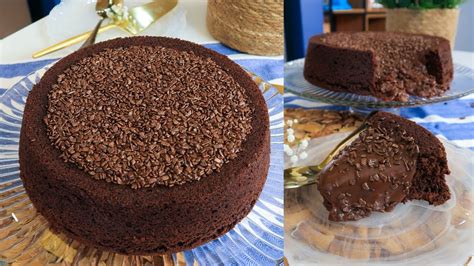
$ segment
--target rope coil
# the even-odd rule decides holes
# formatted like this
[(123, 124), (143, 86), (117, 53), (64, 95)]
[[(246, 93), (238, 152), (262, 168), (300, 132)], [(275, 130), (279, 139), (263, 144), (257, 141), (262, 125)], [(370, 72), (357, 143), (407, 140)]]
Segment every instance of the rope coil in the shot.
[(263, 55), (283, 55), (283, 0), (209, 0), (207, 8), (207, 27), (212, 36), (221, 42), (235, 49), (252, 54)]
[(392, 31), (412, 33), (424, 34), (442, 37), (450, 41), (451, 47), (453, 47), (457, 29), (457, 25), (459, 13), (459, 9), (443, 9), (421, 10), (417, 10), (402, 8), (396, 9), (388, 9), (387, 14), (386, 27), (387, 31)]

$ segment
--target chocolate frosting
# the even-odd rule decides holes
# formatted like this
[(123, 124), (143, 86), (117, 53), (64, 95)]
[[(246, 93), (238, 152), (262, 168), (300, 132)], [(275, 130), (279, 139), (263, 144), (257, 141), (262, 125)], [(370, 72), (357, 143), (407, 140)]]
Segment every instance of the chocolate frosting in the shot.
[(334, 221), (357, 220), (367, 216), (373, 211), (391, 211), (397, 203), (406, 201), (416, 169), (416, 160), (419, 149), (412, 137), (398, 125), (388, 128), (373, 125), (369, 123), (367, 129), (360, 134), (358, 138), (342, 150), (326, 168), (320, 174), (318, 187), (325, 200), (324, 204), (329, 211), (329, 219)]

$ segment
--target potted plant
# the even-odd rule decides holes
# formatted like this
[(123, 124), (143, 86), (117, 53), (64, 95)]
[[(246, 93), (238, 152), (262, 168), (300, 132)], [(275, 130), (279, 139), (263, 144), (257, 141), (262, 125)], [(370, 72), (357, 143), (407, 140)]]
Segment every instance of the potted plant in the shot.
[(380, 3), (387, 9), (386, 28), (387, 31), (393, 31), (415, 33), (425, 34), (443, 37), (450, 40), (452, 47), (454, 43), (457, 27), (459, 11), (458, 7), (465, 0), (376, 0)]

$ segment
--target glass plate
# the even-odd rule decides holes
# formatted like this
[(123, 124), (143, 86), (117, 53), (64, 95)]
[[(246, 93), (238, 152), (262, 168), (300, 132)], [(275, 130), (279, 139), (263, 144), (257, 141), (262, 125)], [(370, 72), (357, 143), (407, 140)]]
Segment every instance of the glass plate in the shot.
[(49, 231), (47, 222), (35, 209), (26, 194), (19, 175), (19, 166), (18, 149), (21, 124), (24, 106), (28, 93), (50, 65), (23, 78), (0, 98), (0, 260), (19, 265), (33, 264), (40, 265), (50, 264), (111, 265), (172, 265), (193, 265), (197, 263), (201, 265), (214, 265), (218, 264), (233, 265), (271, 265), (280, 264), (283, 259), (283, 180), (282, 176), (283, 108), (282, 96), (270, 85), (257, 76), (252, 76), (262, 90), (269, 110), (271, 135), (271, 159), (268, 177), (259, 199), (249, 215), (225, 235), (195, 249), (167, 256), (126, 256), (109, 252), (101, 252), (83, 245), (64, 236), (54, 234)]
[(303, 75), (304, 63), (304, 58), (285, 63), (285, 77), (284, 75), (285, 90), (306, 99), (316, 101), (320, 101), (333, 104), (366, 108), (388, 108), (416, 106), (446, 101), (456, 99), (465, 96), (474, 92), (474, 70), (465, 66), (454, 64), (454, 77), (449, 90), (445, 92), (442, 96), (430, 98), (431, 99), (414, 96), (410, 96), (407, 102), (389, 101), (383, 101), (377, 98), (370, 96), (364, 96), (351, 93), (337, 92), (332, 91), (313, 85), (306, 81)]
[[(332, 222), (327, 219), (328, 213), (324, 206), (319, 192), (314, 185), (295, 189), (285, 190), (285, 255), (292, 265), (318, 263), (324, 264), (353, 265), (463, 265), (474, 252), (473, 212), (473, 183), (474, 155), (472, 151), (455, 146), (449, 142), (442, 140), (446, 150), (451, 173), (446, 179), (452, 195), (450, 200), (439, 206), (432, 206), (423, 201), (413, 201), (397, 205), (393, 211), (385, 213), (375, 212), (368, 217), (357, 221), (347, 222)], [(307, 151), (314, 163), (320, 161), (347, 134), (335, 134), (330, 136), (312, 140)]]

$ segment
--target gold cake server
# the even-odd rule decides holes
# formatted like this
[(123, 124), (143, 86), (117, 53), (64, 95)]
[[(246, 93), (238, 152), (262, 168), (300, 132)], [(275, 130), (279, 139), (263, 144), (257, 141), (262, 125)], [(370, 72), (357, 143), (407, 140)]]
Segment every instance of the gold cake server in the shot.
[[(177, 4), (178, 0), (154, 0), (154, 1), (143, 5), (132, 8), (129, 10), (118, 14), (112, 13), (112, 22), (109, 24), (101, 27), (97, 30), (100, 33), (113, 28), (117, 27), (124, 30), (131, 35), (135, 35), (141, 32), (150, 26), (154, 22), (172, 10)], [(88, 38), (93, 31), (89, 31), (66, 40), (37, 52), (33, 54), (33, 58), (38, 58), (45, 55), (59, 50), (80, 42)]]
[(113, 8), (116, 6), (122, 7), (123, 0), (97, 0), (96, 5), (96, 13), (101, 17), (95, 28), (93, 30), (87, 39), (80, 48), (86, 47), (95, 43), (95, 40), (99, 29), (103, 21), (108, 18), (108, 13), (113, 12)]
[(374, 111), (367, 116), (362, 124), (348, 136), (341, 141), (325, 158), (320, 164), (316, 165), (309, 166), (297, 167), (288, 168), (284, 170), (284, 188), (287, 189), (296, 188), (307, 185), (317, 183), (317, 177), (321, 170), (323, 170), (340, 151), (355, 140), (367, 127), (367, 120), (371, 117), (378, 112)]

